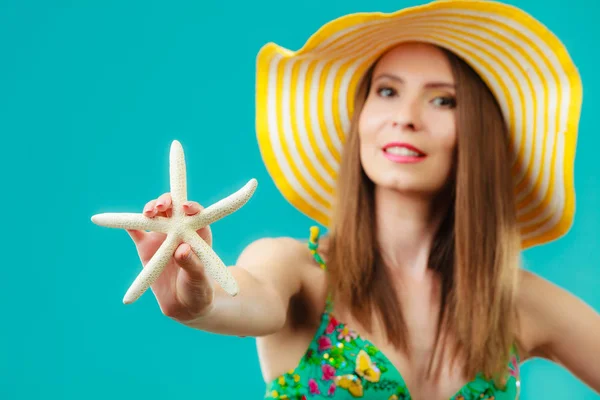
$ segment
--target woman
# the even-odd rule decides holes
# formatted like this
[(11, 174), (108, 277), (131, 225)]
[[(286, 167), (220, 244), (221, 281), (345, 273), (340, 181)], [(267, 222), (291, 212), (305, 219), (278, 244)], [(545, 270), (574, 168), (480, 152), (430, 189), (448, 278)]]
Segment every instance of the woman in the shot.
[[(519, 267), (520, 249), (551, 241), (568, 231), (573, 213), (572, 160), (581, 99), (579, 76), (562, 46), (542, 25), (518, 9), (497, 3), (472, 1), (441, 1), (391, 14), (355, 14), (335, 20), (318, 31), (296, 54), (269, 43), (258, 56), (257, 123), (259, 142), (266, 165), (284, 196), (302, 211), (330, 229), (322, 240), (314, 227), (308, 244), (289, 238), (264, 238), (248, 246), (231, 269), (240, 286), (240, 294), (232, 299), (206, 277), (198, 259), (187, 244), (181, 243), (167, 269), (152, 288), (164, 314), (190, 327), (223, 334), (256, 337), (268, 399), (338, 398), (415, 399), (516, 399), (519, 391), (519, 363), (536, 356), (558, 362), (599, 392), (600, 316), (576, 297)], [(144, 264), (151, 258), (165, 236), (149, 232), (129, 231)], [(166, 193), (146, 204), (146, 216), (170, 215), (170, 195)], [(202, 207), (195, 201), (183, 206), (188, 214), (198, 213)], [(198, 232), (211, 244), (210, 229)]]

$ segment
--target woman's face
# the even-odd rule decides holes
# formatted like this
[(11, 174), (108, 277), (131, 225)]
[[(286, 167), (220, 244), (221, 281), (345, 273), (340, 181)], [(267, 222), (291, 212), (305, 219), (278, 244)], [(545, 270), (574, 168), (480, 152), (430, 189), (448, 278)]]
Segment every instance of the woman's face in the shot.
[(443, 188), (451, 173), (457, 139), (455, 124), (455, 83), (449, 62), (441, 50), (429, 44), (405, 43), (395, 47), (384, 55), (374, 68), (371, 85), (359, 119), (360, 156), (363, 168), (368, 177), (378, 186), (412, 194), (433, 196)]

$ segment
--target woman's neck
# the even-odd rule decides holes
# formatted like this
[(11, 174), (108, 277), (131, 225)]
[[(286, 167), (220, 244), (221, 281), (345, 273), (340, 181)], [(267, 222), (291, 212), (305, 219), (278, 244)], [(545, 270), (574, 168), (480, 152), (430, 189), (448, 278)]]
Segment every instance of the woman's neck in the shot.
[(376, 232), (382, 255), (386, 264), (390, 269), (392, 274), (404, 278), (409, 278), (416, 281), (421, 281), (429, 275), (428, 270), (429, 256), (435, 234), (441, 221), (441, 210), (437, 209), (432, 198), (420, 195), (409, 195), (385, 188), (375, 187), (375, 204)]

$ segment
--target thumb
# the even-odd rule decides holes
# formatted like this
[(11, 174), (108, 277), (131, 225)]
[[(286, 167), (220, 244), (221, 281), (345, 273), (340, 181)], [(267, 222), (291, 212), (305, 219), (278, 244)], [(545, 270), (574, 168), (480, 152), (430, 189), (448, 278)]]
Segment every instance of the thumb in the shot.
[(187, 274), (191, 283), (198, 285), (206, 284), (206, 276), (201, 262), (189, 244), (185, 243), (182, 243), (175, 252), (174, 257), (177, 263)]

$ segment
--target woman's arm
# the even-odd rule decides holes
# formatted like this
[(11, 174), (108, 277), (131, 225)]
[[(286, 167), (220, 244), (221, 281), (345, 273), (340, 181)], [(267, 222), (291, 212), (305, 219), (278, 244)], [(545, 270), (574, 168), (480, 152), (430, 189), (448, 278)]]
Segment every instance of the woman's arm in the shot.
[(527, 334), (528, 352), (532, 356), (536, 356), (547, 359), (561, 365), (594, 390), (600, 394), (600, 314), (581, 300), (565, 290), (530, 272), (523, 270), (521, 276), (521, 283), (518, 300), (520, 313), (525, 323)]
[[(307, 247), (293, 238), (270, 238), (256, 241), (249, 245), (238, 258), (236, 265), (229, 268), (239, 285), (240, 289), (239, 294), (233, 297), (224, 292), (217, 284), (213, 284), (214, 298), (211, 307), (203, 316), (190, 321), (179, 321), (188, 326), (219, 334), (256, 337), (271, 334), (282, 328), (286, 321), (288, 307), (290, 298), (301, 290), (301, 269), (298, 261), (305, 259), (308, 253)], [(196, 259), (190, 262), (200, 262)]]

